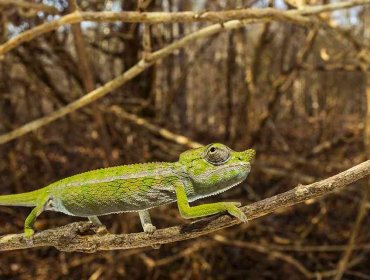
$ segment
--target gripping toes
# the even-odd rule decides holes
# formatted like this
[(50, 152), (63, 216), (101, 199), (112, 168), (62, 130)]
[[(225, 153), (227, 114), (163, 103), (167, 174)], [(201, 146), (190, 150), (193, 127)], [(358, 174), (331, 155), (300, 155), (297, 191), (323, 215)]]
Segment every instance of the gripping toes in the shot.
[(26, 243), (30, 245), (34, 244), (33, 243), (33, 237), (35, 232), (34, 231), (32, 228), (25, 228), (24, 231), (24, 236), (26, 240)]
[(28, 239), (32, 238), (34, 234), (34, 230), (30, 228), (25, 228), (24, 231), (24, 235), (26, 239)]
[(152, 234), (156, 231), (156, 227), (153, 225), (148, 223), (143, 225), (144, 232), (148, 234)]
[(101, 235), (108, 234), (109, 232), (105, 226), (103, 225), (99, 226), (98, 226), (96, 230), (96, 233)]
[(241, 221), (243, 222), (247, 222), (248, 220), (246, 216), (238, 207), (241, 206), (241, 203), (235, 202), (229, 202), (231, 203), (227, 203), (226, 208), (227, 208), (227, 212), (231, 215), (237, 218)]

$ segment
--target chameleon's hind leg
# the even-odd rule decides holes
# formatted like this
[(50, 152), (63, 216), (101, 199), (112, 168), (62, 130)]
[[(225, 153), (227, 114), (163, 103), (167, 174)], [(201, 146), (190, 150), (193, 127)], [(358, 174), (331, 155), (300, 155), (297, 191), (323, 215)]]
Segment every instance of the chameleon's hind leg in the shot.
[(141, 223), (144, 231), (145, 232), (149, 234), (153, 234), (156, 229), (156, 227), (152, 224), (149, 212), (148, 210), (140, 210), (142, 211), (138, 211), (140, 218)]
[(108, 231), (106, 227), (101, 223), (100, 219), (96, 216), (91, 216), (87, 218), (89, 219), (89, 221), (94, 224), (97, 228), (97, 231), (95, 231), (99, 234), (104, 234), (108, 233)]
[(48, 200), (47, 196), (45, 199), (40, 200), (36, 206), (27, 217), (24, 224), (24, 234), (26, 239), (31, 239), (34, 234), (34, 230), (33, 228), (37, 217), (43, 212), (48, 201)]

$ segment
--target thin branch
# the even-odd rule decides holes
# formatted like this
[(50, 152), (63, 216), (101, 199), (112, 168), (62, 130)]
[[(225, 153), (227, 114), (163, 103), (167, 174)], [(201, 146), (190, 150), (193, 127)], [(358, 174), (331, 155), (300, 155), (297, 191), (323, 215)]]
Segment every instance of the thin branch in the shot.
[[(79, 71), (80, 77), (83, 83), (84, 90), (87, 92), (91, 92), (95, 89), (95, 85), (90, 61), (87, 48), (86, 48), (80, 23), (75, 23), (77, 24), (72, 24), (71, 28), (76, 52)], [(109, 141), (107, 138), (107, 134), (106, 128), (104, 125), (105, 122), (100, 112), (96, 108), (96, 103), (93, 106), (93, 116), (95, 121), (95, 125), (98, 132), (100, 141), (99, 142), (105, 154), (104, 159), (104, 165), (107, 166), (109, 165), (111, 147), (109, 147)], [(78, 6), (76, 0), (69, 0), (69, 7), (71, 12), (78, 10)]]
[[(88, 234), (91, 229), (91, 224), (86, 222), (74, 223), (54, 229), (46, 230), (36, 234), (35, 235), (32, 242), (28, 242), (22, 234), (13, 234), (0, 237), (0, 251), (52, 246), (62, 251), (76, 251), (93, 252), (103, 250), (111, 250), (136, 248), (150, 246), (155, 246), (198, 237), (224, 228), (239, 224), (240, 221), (225, 214), (197, 221), (187, 225), (173, 227), (157, 230), (152, 236), (145, 233), (115, 234), (97, 235), (99, 234)], [(367, 176), (370, 175), (370, 159), (345, 171), (321, 181), (308, 185), (300, 185), (289, 191), (277, 195), (251, 204), (241, 208), (250, 220), (255, 219), (273, 212), (302, 202), (311, 199), (328, 194)]]
[[(345, 251), (348, 246), (348, 244), (344, 245), (303, 245), (299, 244), (295, 245), (281, 245), (269, 244), (268, 246), (266, 245), (269, 249), (279, 251), (293, 252), (306, 253), (312, 253), (333, 252), (341, 252)], [(370, 244), (368, 243), (361, 243), (353, 246), (353, 250), (356, 251), (370, 251)]]
[(363, 221), (366, 216), (368, 209), (369, 188), (365, 187), (363, 191), (364, 191), (363, 199), (362, 200), (360, 204), (358, 214), (354, 225), (351, 233), (347, 247), (343, 254), (341, 259), (338, 263), (337, 268), (337, 273), (335, 277), (334, 276), (334, 280), (338, 280), (342, 279), (343, 276), (348, 267), (352, 253), (353, 252), (357, 237), (358, 237)]
[(24, 32), (8, 41), (0, 46), (0, 55), (2, 55), (23, 43), (31, 40), (41, 35), (56, 29), (63, 25), (76, 23), (84, 21), (105, 22), (111, 22), (118, 21), (125, 22), (148, 23), (152, 24), (157, 23), (174, 23), (181, 22), (185, 23), (202, 22), (214, 22), (221, 23), (232, 20), (261, 19), (269, 20), (286, 21), (302, 24), (307, 24), (313, 21), (305, 16), (341, 9), (345, 9), (357, 6), (370, 4), (370, 0), (354, 0), (345, 2), (333, 3), (325, 5), (307, 6), (299, 9), (287, 10), (289, 11), (270, 8), (256, 9), (245, 9), (224, 11), (194, 12), (190, 11), (169, 13), (165, 12), (82, 12), (78, 11), (71, 13), (56, 20), (42, 24), (29, 30)]
[(197, 251), (217, 245), (217, 242), (211, 240), (203, 241), (203, 240), (199, 242), (196, 242), (182, 251), (176, 253), (164, 258), (157, 260), (155, 260), (146, 256), (142, 259), (147, 265), (149, 269), (153, 269), (154, 267), (158, 267), (167, 265), (173, 263), (173, 262), (185, 257), (194, 255)]
[(268, 255), (269, 259), (275, 260), (279, 260), (287, 263), (296, 268), (306, 278), (312, 278), (315, 274), (310, 271), (300, 262), (291, 256), (278, 251), (274, 251), (267, 247), (263, 245), (255, 243), (250, 242), (246, 242), (238, 240), (230, 240), (220, 235), (216, 235), (212, 238), (217, 241), (223, 244), (227, 245), (255, 251), (259, 253)]
[(151, 132), (160, 136), (163, 138), (184, 146), (191, 148), (197, 148), (203, 146), (201, 143), (196, 142), (189, 138), (180, 134), (176, 134), (166, 129), (151, 123), (145, 119), (141, 118), (136, 115), (128, 113), (118, 106), (110, 106), (109, 112), (110, 111), (120, 118), (130, 121), (139, 126), (143, 127)]
[(37, 11), (45, 12), (49, 14), (55, 14), (59, 13), (58, 9), (55, 8), (55, 7), (39, 3), (34, 3), (25, 1), (17, 0), (0, 0), (0, 6), (10, 6), (19, 8), (30, 9)]

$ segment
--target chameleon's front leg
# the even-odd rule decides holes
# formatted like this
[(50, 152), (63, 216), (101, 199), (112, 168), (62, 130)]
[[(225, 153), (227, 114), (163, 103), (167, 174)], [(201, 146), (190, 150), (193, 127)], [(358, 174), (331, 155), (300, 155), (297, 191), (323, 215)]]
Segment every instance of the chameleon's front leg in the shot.
[(247, 218), (245, 215), (238, 207), (241, 203), (233, 202), (224, 202), (212, 203), (195, 206), (190, 206), (188, 201), (183, 183), (179, 181), (175, 183), (175, 188), (177, 200), (178, 208), (182, 217), (187, 218), (194, 218), (207, 216), (223, 212), (227, 212), (231, 215), (237, 218), (243, 222), (247, 222)]

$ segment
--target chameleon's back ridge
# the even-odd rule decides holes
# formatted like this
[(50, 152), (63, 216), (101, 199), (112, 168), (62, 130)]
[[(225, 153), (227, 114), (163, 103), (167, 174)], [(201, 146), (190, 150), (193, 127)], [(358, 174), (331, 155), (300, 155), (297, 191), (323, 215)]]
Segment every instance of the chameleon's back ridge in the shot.
[(189, 150), (181, 154), (177, 162), (169, 163), (145, 163), (128, 165), (99, 169), (75, 175), (55, 182), (36, 191), (20, 194), (0, 196), (0, 205), (11, 206), (25, 206), (34, 207), (24, 223), (25, 238), (31, 238), (34, 233), (33, 226), (36, 219), (44, 210), (56, 211), (75, 216), (86, 217), (98, 227), (98, 231), (107, 231), (97, 216), (113, 213), (128, 212), (138, 212), (144, 231), (150, 234), (154, 232), (156, 228), (151, 222), (148, 209), (176, 201), (181, 216), (185, 218), (196, 218), (226, 212), (242, 221), (247, 221), (245, 214), (237, 207), (241, 204), (234, 202), (219, 202), (193, 206), (188, 203), (205, 197), (219, 194), (239, 184), (246, 179), (250, 171), (252, 161), (255, 155), (255, 151), (251, 149), (240, 152), (234, 151), (222, 144), (215, 143), (202, 147)]

